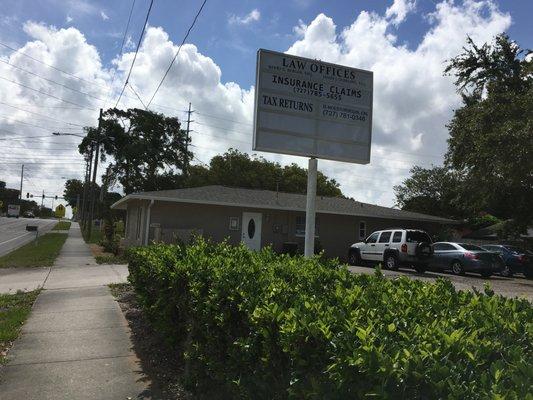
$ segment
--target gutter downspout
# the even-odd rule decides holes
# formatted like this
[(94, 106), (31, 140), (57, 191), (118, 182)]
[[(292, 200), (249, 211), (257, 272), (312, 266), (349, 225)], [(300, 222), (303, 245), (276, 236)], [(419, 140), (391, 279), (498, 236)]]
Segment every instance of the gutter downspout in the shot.
[(150, 226), (151, 213), (151, 209), (154, 204), (154, 199), (153, 199), (149, 201), (151, 202), (150, 203), (147, 208), (146, 219), (145, 234), (144, 241), (144, 245), (148, 245), (149, 230)]

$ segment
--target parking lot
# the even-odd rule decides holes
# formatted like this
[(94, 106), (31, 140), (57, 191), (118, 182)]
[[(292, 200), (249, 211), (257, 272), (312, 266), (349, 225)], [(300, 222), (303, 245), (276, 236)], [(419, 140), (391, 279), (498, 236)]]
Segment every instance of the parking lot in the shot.
[[(496, 293), (506, 297), (518, 297), (525, 298), (533, 302), (533, 280), (524, 279), (523, 275), (519, 274), (511, 278), (506, 278), (496, 275), (489, 278), (483, 278), (477, 274), (471, 274), (467, 273), (463, 276), (459, 276), (448, 273), (430, 271), (420, 274), (411, 269), (404, 268), (397, 271), (382, 270), (382, 273), (387, 277), (393, 278), (399, 276), (407, 276), (410, 278), (430, 282), (440, 277), (449, 279), (458, 290), (471, 290), (474, 288), (483, 291), (485, 283), (489, 283), (491, 287)], [(375, 268), (359, 266), (348, 266), (349, 270), (354, 273), (373, 274)]]

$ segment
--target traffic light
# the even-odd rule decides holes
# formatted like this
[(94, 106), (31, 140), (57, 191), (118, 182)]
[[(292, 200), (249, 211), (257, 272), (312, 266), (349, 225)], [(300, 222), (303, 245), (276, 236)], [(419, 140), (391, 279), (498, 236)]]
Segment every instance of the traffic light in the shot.
[(27, 192), (26, 198), (29, 198), (30, 196), (29, 192)]
[(42, 197), (42, 199), (45, 199), (45, 196), (43, 192)]
[(59, 199), (58, 198), (57, 194), (56, 196), (55, 194), (55, 200)]

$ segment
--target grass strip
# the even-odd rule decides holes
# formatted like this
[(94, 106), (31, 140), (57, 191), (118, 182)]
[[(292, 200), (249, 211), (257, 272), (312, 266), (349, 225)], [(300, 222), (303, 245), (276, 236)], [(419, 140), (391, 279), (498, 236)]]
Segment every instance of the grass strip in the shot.
[(22, 326), (29, 314), (32, 306), (40, 290), (36, 290), (29, 292), (18, 292), (14, 294), (0, 294), (0, 365), (7, 362), (7, 351), (18, 336)]
[(36, 242), (34, 241), (23, 246), (1, 257), (0, 258), (0, 268), (23, 267), (46, 267), (52, 265), (59, 253), (68, 235), (63, 233), (48, 233), (38, 238)]
[(63, 230), (67, 231), (70, 229), (71, 223), (70, 221), (59, 221), (54, 227), (52, 230), (56, 231), (58, 230), (62, 231)]

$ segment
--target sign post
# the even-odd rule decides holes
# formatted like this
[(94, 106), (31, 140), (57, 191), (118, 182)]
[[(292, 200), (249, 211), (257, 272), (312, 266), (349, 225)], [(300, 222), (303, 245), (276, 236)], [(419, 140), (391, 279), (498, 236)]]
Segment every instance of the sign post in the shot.
[(368, 164), (370, 160), (373, 92), (373, 72), (267, 50), (259, 49), (257, 57), (256, 82), (254, 116), (253, 150), (309, 157), (306, 212), (305, 256), (309, 257), (314, 254), (316, 200), (317, 172), (317, 158), (363, 164)]

